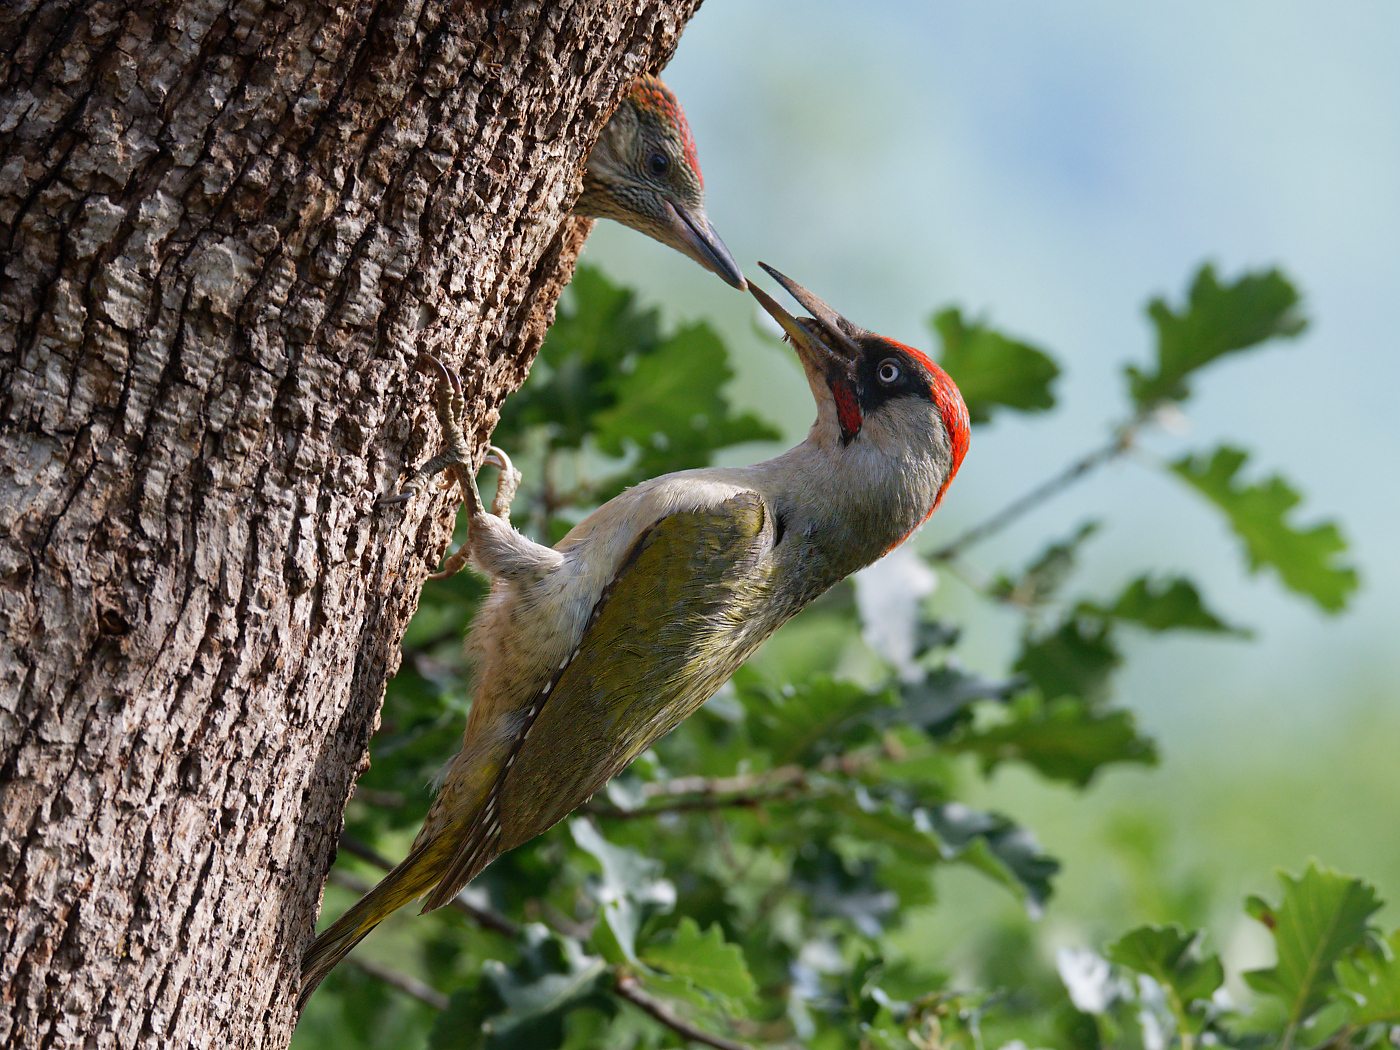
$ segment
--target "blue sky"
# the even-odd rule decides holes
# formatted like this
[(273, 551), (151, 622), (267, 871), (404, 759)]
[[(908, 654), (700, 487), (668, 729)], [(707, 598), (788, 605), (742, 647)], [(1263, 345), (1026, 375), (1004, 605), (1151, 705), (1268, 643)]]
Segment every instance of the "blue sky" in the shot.
[[(1062, 363), (1061, 410), (1047, 420), (1002, 422), (980, 433), (947, 502), (921, 538), (927, 546), (998, 507), (1103, 438), (1123, 411), (1121, 365), (1144, 360), (1151, 344), (1142, 308), (1152, 294), (1179, 301), (1197, 264), (1211, 259), (1225, 275), (1277, 263), (1301, 287), (1312, 326), (1303, 339), (1215, 366), (1198, 380), (1183, 434), (1154, 437), (1144, 454), (1168, 458), (1230, 440), (1254, 451), (1254, 474), (1278, 470), (1306, 495), (1297, 521), (1337, 518), (1351, 542), (1365, 585), (1348, 614), (1327, 618), (1264, 576), (1250, 578), (1218, 517), (1189, 493), (1138, 463), (1123, 463), (971, 555), (986, 573), (1020, 563), (1091, 515), (1107, 525), (1086, 552), (1085, 588), (1107, 595), (1143, 566), (1192, 574), (1221, 614), (1259, 629), (1252, 644), (1183, 638), (1134, 644), (1122, 695), (1169, 747), (1190, 744), (1201, 722), (1246, 727), (1265, 713), (1305, 729), (1363, 690), (1398, 707), (1400, 428), (1394, 408), (1400, 368), (1400, 5), (1182, 1), (1171, 4), (768, 0), (709, 0), (691, 23), (665, 76), (688, 110), (705, 171), (710, 216), (746, 272), (761, 258), (788, 273), (860, 324), (915, 345), (931, 346), (927, 317), (951, 302), (1051, 351)], [(751, 304), (677, 254), (603, 222), (584, 253), (679, 318), (714, 317), (743, 356), (734, 395), (801, 435), (810, 419), (810, 400), (795, 365), (751, 335)], [(967, 659), (993, 666), (1007, 652), (1011, 622), (990, 615), (973, 622)]]

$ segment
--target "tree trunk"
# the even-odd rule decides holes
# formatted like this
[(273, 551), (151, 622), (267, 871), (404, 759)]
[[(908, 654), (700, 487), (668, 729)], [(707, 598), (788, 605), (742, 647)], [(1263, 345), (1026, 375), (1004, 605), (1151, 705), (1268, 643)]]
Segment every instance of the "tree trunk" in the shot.
[(425, 573), (442, 556), (453, 517), (445, 494), (386, 509), (376, 504), (437, 439), (417, 355), (430, 351), (462, 369), (478, 442), (484, 443), (502, 398), (522, 381), (589, 224), (567, 216), (590, 143), (633, 76), (664, 63), (698, 0), (335, 3), (331, 0), (2, 0), (0, 13), (0, 571), (0, 1044), (10, 1047), (135, 1046), (285, 1047), (291, 1029), (300, 955), (309, 938), (347, 800)]

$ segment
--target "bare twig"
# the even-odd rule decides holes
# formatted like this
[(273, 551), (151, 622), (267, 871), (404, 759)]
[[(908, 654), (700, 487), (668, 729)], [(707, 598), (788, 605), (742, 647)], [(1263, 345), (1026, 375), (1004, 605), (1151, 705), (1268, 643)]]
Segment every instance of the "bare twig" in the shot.
[(368, 959), (353, 957), (348, 961), (370, 976), (403, 992), (441, 1011), (446, 1009), (449, 1004), (448, 997), (418, 979)]
[(887, 755), (884, 747), (867, 747), (824, 758), (814, 770), (793, 763), (766, 772), (714, 778), (691, 776), (644, 784), (641, 790), (644, 798), (655, 802), (632, 809), (587, 804), (578, 811), (598, 818), (630, 820), (677, 812), (707, 812), (736, 808), (756, 808), (766, 803), (788, 801), (803, 795), (820, 795), (842, 790), (841, 786), (812, 780), (813, 773), (854, 777)]
[[(448, 905), (454, 909), (472, 918), (477, 924), (511, 938), (519, 937), (521, 931), (519, 925), (496, 912), (472, 905), (459, 894)], [(342, 833), (339, 844), (342, 850), (385, 871), (393, 870), (393, 864), (366, 844), (346, 833)], [(332, 881), (362, 894), (369, 891), (370, 887), (355, 877), (332, 870)]]
[(754, 808), (769, 802), (784, 801), (795, 797), (802, 792), (796, 785), (774, 791), (727, 797), (707, 797), (674, 800), (635, 809), (623, 809), (615, 807), (590, 805), (580, 808), (580, 812), (602, 819), (625, 820), (647, 819), (664, 813), (707, 812), (723, 809)]
[(736, 775), (731, 777), (709, 778), (698, 776), (677, 777), (667, 781), (651, 782), (644, 785), (642, 790), (645, 797), (649, 798), (694, 794), (707, 795), (740, 794), (759, 789), (770, 789), (776, 786), (803, 783), (809, 771), (800, 765), (792, 764), (761, 773)]
[(1072, 463), (1061, 472), (1014, 501), (989, 518), (967, 530), (950, 542), (928, 556), (932, 561), (951, 562), (966, 548), (982, 541), (1005, 528), (1030, 510), (1054, 496), (1096, 468), (1120, 456), (1131, 447), (1144, 420), (1139, 416), (1119, 429), (1110, 443), (1089, 453)]
[(795, 764), (759, 774), (750, 774), (724, 778), (684, 777), (643, 785), (642, 792), (646, 799), (660, 801), (634, 809), (597, 805), (584, 806), (581, 811), (600, 818), (617, 819), (644, 819), (664, 813), (679, 812), (712, 811), (729, 808), (751, 808), (770, 802), (790, 799), (809, 789), (808, 770)]
[(684, 1038), (721, 1050), (753, 1050), (749, 1045), (712, 1034), (691, 1024), (678, 1016), (667, 1003), (642, 990), (636, 977), (626, 972), (618, 976), (613, 991), (621, 998), (631, 1003)]

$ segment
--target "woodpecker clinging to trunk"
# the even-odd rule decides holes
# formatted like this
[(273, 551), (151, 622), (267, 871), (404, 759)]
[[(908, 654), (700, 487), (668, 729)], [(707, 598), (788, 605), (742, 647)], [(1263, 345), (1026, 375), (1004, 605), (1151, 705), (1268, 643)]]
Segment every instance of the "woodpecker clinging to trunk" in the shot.
[(679, 251), (742, 291), (746, 286), (741, 271), (705, 214), (703, 181), (692, 136), (681, 107), (672, 92), (655, 76), (645, 75), (638, 80), (603, 129), (586, 164), (582, 193), (574, 207), (575, 214), (613, 219), (634, 228)]
[(628, 489), (591, 514), (551, 549), (530, 541), (508, 525), (504, 514), (519, 478), (502, 452), (492, 450), (503, 477), (490, 514), (481, 505), (458, 420), (463, 398), (440, 363), (445, 394), (438, 404), (449, 449), (424, 470), (452, 468), (468, 499), (470, 559), (493, 583), (469, 636), (477, 683), (461, 750), (442, 774), (439, 793), (408, 855), (384, 880), (316, 939), (304, 958), (301, 1002), (352, 947), (391, 911), (426, 893), (424, 912), (446, 904), (495, 857), (545, 831), (596, 792), (647, 747), (698, 708), (775, 629), (832, 585), (896, 547), (935, 511), (967, 450), (969, 420), (962, 396), (945, 372), (918, 351), (857, 328), (791, 280), (764, 266), (812, 315), (796, 319), (755, 286), (750, 291), (782, 326), (796, 350), (817, 403), (817, 418), (805, 441), (784, 454), (754, 466), (689, 470), (663, 476)]

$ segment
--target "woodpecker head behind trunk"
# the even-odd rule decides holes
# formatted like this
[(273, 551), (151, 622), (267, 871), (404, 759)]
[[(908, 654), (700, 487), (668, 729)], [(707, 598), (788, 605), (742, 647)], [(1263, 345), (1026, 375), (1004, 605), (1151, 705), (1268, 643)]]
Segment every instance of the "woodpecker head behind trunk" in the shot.
[(615, 219), (685, 254), (741, 291), (746, 287), (741, 270), (705, 215), (703, 182), (694, 143), (682, 109), (671, 91), (658, 79), (647, 74), (639, 79), (603, 129), (587, 162), (583, 179), (584, 190), (573, 208), (578, 215)]
[(831, 500), (871, 504), (873, 513), (893, 528), (891, 547), (897, 545), (935, 511), (969, 448), (969, 416), (960, 391), (945, 371), (918, 350), (855, 326), (810, 292), (766, 264), (760, 263), (812, 316), (795, 318), (755, 285), (748, 287), (761, 306), (780, 324), (798, 354), (817, 404), (818, 416), (807, 441), (826, 450), (828, 461), (842, 466), (832, 472), (830, 483), (849, 491), (829, 493)]

